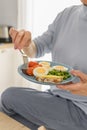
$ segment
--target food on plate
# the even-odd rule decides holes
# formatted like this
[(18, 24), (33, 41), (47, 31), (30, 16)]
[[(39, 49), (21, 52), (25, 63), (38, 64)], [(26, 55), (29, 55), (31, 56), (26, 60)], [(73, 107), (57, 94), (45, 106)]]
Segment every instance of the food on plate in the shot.
[(67, 71), (61, 71), (54, 69), (50, 70), (49, 69), (48, 75), (49, 75), (62, 76), (63, 78), (63, 80), (65, 80), (71, 77), (71, 74)]
[(69, 69), (65, 67), (60, 65), (56, 65), (58, 66), (53, 66), (53, 70), (54, 69), (61, 71), (67, 71)]
[(34, 76), (39, 77), (44, 76), (42, 75), (47, 75), (48, 73), (48, 69), (44, 67), (36, 67), (33, 71)]
[(63, 81), (63, 76), (59, 76), (51, 75), (42, 75), (44, 76), (36, 77), (36, 81), (37, 80), (41, 82), (47, 82), (54, 83), (58, 83), (62, 81)]
[(28, 63), (28, 67), (32, 67), (40, 64), (36, 61), (31, 61), (29, 62)]
[(26, 71), (27, 74), (31, 76), (33, 76), (33, 71), (36, 66), (32, 67), (29, 67)]
[[(49, 70), (47, 74), (43, 75), (45, 74), (41, 75), (36, 75), (36, 80), (41, 81), (39, 82), (44, 82), (57, 83), (62, 82), (62, 81), (67, 79), (71, 77), (70, 73), (67, 71), (61, 71), (53, 69), (54, 70)], [(36, 67), (35, 69), (37, 69)]]
[(38, 63), (44, 67), (49, 68), (50, 68), (50, 62), (44, 61)]
[(26, 75), (27, 74), (31, 76), (34, 76), (33, 71), (36, 67), (38, 67), (43, 66), (39, 64), (39, 63), (35, 61), (31, 61), (28, 63), (28, 67), (26, 71)]
[(28, 69), (26, 70), (26, 74), (30, 76), (34, 76), (36, 80), (40, 81), (41, 82), (47, 82), (54, 83), (58, 83), (62, 82), (62, 81), (67, 79), (71, 77), (71, 75), (68, 70), (68, 68), (62, 65), (51, 66), (50, 63), (51, 62), (43, 61), (39, 62), (35, 61), (30, 61), (28, 64)]

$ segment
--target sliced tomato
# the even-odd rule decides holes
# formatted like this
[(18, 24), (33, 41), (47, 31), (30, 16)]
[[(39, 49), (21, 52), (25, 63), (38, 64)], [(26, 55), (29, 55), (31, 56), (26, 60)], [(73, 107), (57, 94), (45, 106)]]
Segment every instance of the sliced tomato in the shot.
[(33, 76), (33, 70), (34, 68), (33, 67), (29, 67), (26, 72), (28, 75)]
[(38, 67), (39, 66), (43, 66), (39, 64), (37, 65), (32, 66), (34, 67), (29, 67), (26, 72), (28, 75), (33, 76), (33, 72), (34, 68)]
[(28, 64), (29, 67), (32, 67), (39, 64), (38, 62), (34, 61), (30, 61)]

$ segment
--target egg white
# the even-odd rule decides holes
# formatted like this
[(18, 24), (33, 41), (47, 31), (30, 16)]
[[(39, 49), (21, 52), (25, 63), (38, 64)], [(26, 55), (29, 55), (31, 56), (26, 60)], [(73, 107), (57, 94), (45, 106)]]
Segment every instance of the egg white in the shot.
[(61, 71), (67, 71), (69, 69), (65, 67), (60, 65), (56, 65), (58, 66), (54, 66), (51, 68)]
[(50, 63), (46, 61), (43, 61), (38, 63), (44, 67), (50, 68), (48, 67), (50, 67)]

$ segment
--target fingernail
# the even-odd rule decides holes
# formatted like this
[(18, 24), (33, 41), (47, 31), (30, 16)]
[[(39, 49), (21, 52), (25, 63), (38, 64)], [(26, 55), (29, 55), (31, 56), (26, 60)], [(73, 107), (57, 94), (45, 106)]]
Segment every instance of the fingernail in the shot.
[(17, 46), (14, 45), (14, 49), (17, 49)]
[(21, 35), (25, 34), (24, 33), (24, 31), (22, 31), (18, 34)]
[(14, 49), (17, 49), (17, 47), (14, 47)]

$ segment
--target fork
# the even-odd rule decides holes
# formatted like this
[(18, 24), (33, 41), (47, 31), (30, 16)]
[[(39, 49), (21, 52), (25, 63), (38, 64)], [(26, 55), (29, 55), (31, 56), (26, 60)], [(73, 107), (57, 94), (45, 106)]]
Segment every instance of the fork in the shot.
[(29, 63), (28, 58), (28, 57), (23, 50), (22, 48), (20, 51), (21, 55), (22, 54), (24, 65), (24, 69), (27, 69), (28, 67), (28, 61)]

